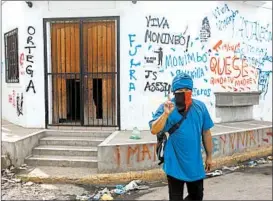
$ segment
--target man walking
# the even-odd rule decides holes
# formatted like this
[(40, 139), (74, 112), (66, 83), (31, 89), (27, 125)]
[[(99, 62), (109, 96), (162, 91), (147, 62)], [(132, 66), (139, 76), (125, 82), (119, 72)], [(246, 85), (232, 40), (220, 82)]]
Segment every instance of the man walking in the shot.
[[(188, 191), (188, 195), (184, 200), (203, 200), (203, 180), (205, 177), (205, 172), (210, 170), (212, 163), (212, 139), (210, 130), (214, 125), (212, 120), (204, 103), (200, 101), (191, 98), (193, 83), (191, 77), (186, 74), (179, 74), (173, 79), (172, 86), (172, 91), (175, 97), (171, 100), (170, 98), (158, 108), (153, 119), (149, 123), (151, 129), (151, 133), (155, 135), (162, 131), (166, 132), (175, 124), (180, 121), (184, 114), (186, 117), (182, 123), (172, 135), (170, 135), (166, 143), (164, 153), (164, 160), (163, 169), (167, 176), (169, 191), (169, 197), (171, 201), (183, 200), (183, 194), (184, 184), (186, 183)], [(205, 169), (204, 169), (201, 150), (201, 142), (202, 140), (206, 153)]]

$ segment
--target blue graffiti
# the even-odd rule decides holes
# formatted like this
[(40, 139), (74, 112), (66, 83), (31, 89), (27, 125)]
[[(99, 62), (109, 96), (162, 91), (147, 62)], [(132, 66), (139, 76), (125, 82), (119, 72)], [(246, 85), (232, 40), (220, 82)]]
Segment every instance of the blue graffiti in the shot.
[(272, 64), (272, 56), (269, 56), (267, 52), (268, 51), (267, 48), (263, 48), (252, 46), (254, 45), (247, 44), (244, 42), (243, 42), (241, 47), (237, 49), (236, 48), (235, 55), (241, 59), (247, 59), (248, 63), (248, 65), (253, 66), (258, 69), (262, 69), (264, 66), (266, 61), (267, 62), (271, 62)]
[(270, 73), (271, 75), (272, 71), (263, 71), (259, 70), (259, 76), (258, 83), (259, 89), (262, 93), (262, 98), (264, 99), (268, 91), (269, 81)]
[(135, 91), (136, 91), (136, 89), (134, 81), (138, 80), (137, 79), (135, 75), (136, 71), (136, 70), (131, 68), (135, 67), (139, 67), (141, 64), (141, 62), (135, 62), (134, 60), (134, 56), (138, 55), (137, 54), (137, 53), (142, 46), (139, 44), (133, 46), (134, 41), (135, 42), (134, 38), (137, 36), (134, 34), (128, 34), (129, 40), (129, 44), (131, 49), (129, 49), (129, 56), (133, 57), (133, 58), (130, 59), (130, 65), (129, 74), (130, 80), (129, 85), (129, 102), (133, 101), (132, 100), (132, 94), (130, 92)]
[[(213, 148), (212, 153), (213, 155), (216, 154), (220, 151), (220, 147), (219, 140), (215, 137), (213, 137), (212, 140), (213, 144)], [(203, 143), (201, 141), (201, 152), (202, 154), (206, 152), (205, 151)]]
[(262, 59), (263, 62), (267, 61), (272, 63), (272, 56), (268, 56), (267, 53), (266, 53)]
[(165, 68), (167, 69), (169, 67), (174, 67), (178, 66), (182, 67), (189, 64), (193, 62), (196, 63), (206, 63), (208, 59), (207, 56), (207, 54), (205, 53), (199, 55), (199, 53), (197, 52), (193, 53), (187, 53), (181, 56), (170, 55), (166, 55), (165, 58)]
[[(221, 7), (216, 7), (213, 12), (214, 17), (218, 20), (216, 24), (216, 25), (220, 31), (224, 31), (228, 26), (229, 25), (234, 23), (235, 19), (239, 12), (238, 10), (232, 11), (234, 10), (229, 9), (228, 5), (226, 4), (225, 4)], [(223, 20), (218, 19), (223, 16), (225, 16)]]
[(217, 21), (216, 25), (220, 31), (223, 31), (227, 29), (228, 25), (233, 24), (237, 15), (238, 15), (239, 11), (237, 10), (235, 11), (231, 11), (231, 14), (228, 16), (223, 20), (218, 20), (218, 23)]
[(193, 88), (192, 92), (192, 96), (194, 97), (199, 96), (203, 96), (210, 97), (211, 95), (211, 89), (209, 88), (201, 89), (203, 88)]
[(135, 76), (134, 75), (136, 71), (134, 69), (130, 69), (129, 74), (130, 76), (130, 80), (137, 80)]
[(259, 42), (264, 42), (262, 41), (268, 42), (272, 41), (272, 29), (270, 25), (268, 23), (266, 26), (262, 26), (259, 22), (255, 21), (249, 21), (244, 18), (245, 17), (240, 17), (240, 21), (239, 25), (233, 28), (233, 35), (235, 36), (239, 36), (243, 39), (246, 40), (251, 41), (251, 40)]
[(180, 69), (176, 70), (176, 74), (175, 74), (171, 72), (172, 77), (173, 76), (183, 73), (188, 74), (192, 79), (196, 79), (204, 77), (205, 75), (203, 68), (197, 67), (196, 67), (192, 70), (188, 70), (184, 69), (182, 70)]
[(219, 8), (218, 6), (215, 8), (213, 12), (212, 12), (215, 18), (218, 19), (219, 17), (227, 12), (231, 11), (230, 10), (227, 4), (224, 4), (223, 6)]

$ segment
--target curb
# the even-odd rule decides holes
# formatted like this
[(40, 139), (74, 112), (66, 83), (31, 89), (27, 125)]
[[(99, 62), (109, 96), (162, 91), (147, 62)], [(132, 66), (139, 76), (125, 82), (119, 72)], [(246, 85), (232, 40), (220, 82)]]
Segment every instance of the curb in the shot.
[[(140, 180), (148, 182), (163, 181), (167, 180), (165, 174), (162, 169), (155, 169), (151, 170), (143, 171), (138, 171), (122, 173), (100, 174), (91, 175), (84, 177), (79, 178), (59, 177), (43, 177), (35, 176), (21, 175), (15, 176), (25, 182), (30, 181), (36, 183), (42, 183), (57, 184), (55, 183), (64, 184), (79, 184), (106, 185), (127, 183), (133, 180)], [(218, 169), (224, 166), (230, 166), (235, 165), (241, 162), (260, 157), (264, 157), (272, 154), (272, 146), (268, 147), (260, 148), (242, 153), (237, 153), (233, 155), (215, 159), (214, 161), (214, 165), (212, 170)]]

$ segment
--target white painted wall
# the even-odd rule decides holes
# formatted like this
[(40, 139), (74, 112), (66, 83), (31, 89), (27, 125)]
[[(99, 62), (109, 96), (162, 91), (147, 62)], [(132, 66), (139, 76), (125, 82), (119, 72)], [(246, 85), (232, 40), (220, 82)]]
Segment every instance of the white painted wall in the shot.
[[(3, 111), (3, 116), (13, 122), (29, 127), (44, 127), (45, 110), (44, 105), (44, 77), (43, 26), (42, 19), (52, 17), (81, 17), (104, 16), (120, 16), (120, 38), (121, 116), (121, 129), (131, 129), (136, 126), (140, 129), (148, 129), (148, 121), (152, 118), (152, 114), (161, 102), (165, 100), (165, 94), (161, 92), (144, 91), (147, 82), (165, 82), (170, 83), (174, 74), (179, 71), (193, 72), (195, 89), (193, 93), (195, 97), (205, 102), (215, 122), (220, 121), (215, 116), (215, 99), (213, 93), (217, 91), (258, 91), (259, 75), (256, 71), (257, 67), (263, 71), (265, 86), (262, 91), (267, 91), (261, 99), (261, 104), (254, 109), (254, 115), (256, 119), (262, 119), (272, 121), (272, 90), (271, 86), (272, 80), (272, 31), (272, 10), (234, 3), (227, 3), (229, 10), (218, 17), (214, 16), (216, 7), (222, 9), (224, 2), (151, 2), (145, 1), (134, 4), (130, 2), (106, 1), (94, 2), (90, 1), (80, 2), (48, 2), (33, 2), (33, 8), (28, 8), (24, 2), (15, 2), (25, 13), (18, 15), (18, 19), (24, 19), (24, 24), (18, 21), (16, 25), (20, 24), (19, 33), (25, 32), (22, 36), (23, 45), (20, 41), (20, 47), (26, 44), (27, 35), (26, 31), (28, 26), (33, 26), (36, 30), (34, 38), (36, 48), (33, 53), (35, 62), (33, 66), (34, 74), (33, 81), (35, 85), (36, 93), (25, 93), (24, 100), (25, 111), (24, 116), (16, 117), (16, 111), (8, 102), (8, 95), (15, 85), (3, 85), (3, 108), (8, 108)], [(255, 69), (245, 68), (248, 74), (244, 77), (240, 76), (236, 80), (250, 79), (251, 83), (239, 87), (234, 84), (210, 84), (211, 77), (214, 76), (210, 69), (210, 59), (214, 56), (221, 59), (221, 68), (224, 57), (231, 56), (228, 61), (231, 66), (234, 54), (240, 58), (240, 54), (229, 51), (220, 50), (216, 56), (213, 47), (220, 40), (225, 44), (230, 43), (231, 45), (240, 43), (240, 48), (248, 57), (260, 60), (262, 64), (258, 65), (248, 59), (247, 64)], [(168, 33), (178, 35), (183, 34), (187, 28), (184, 38), (190, 36), (188, 52), (184, 53), (186, 45), (158, 44), (144, 41), (146, 29), (159, 33)], [(242, 26), (242, 18), (250, 22), (256, 22), (265, 27), (271, 33), (269, 41), (258, 41), (254, 38), (241, 37), (239, 30)], [(195, 60), (186, 65), (173, 64), (173, 67), (166, 65), (166, 55), (177, 58), (182, 57), (186, 54), (195, 55)], [(200, 31), (202, 27), (202, 21), (206, 16), (209, 22), (211, 35), (206, 42), (200, 42)], [(162, 68), (157, 66), (157, 60), (151, 65), (146, 64), (144, 57), (157, 57), (156, 51), (159, 47), (163, 47), (163, 63)], [(164, 27), (148, 27), (146, 18), (150, 16), (162, 20), (163, 16), (167, 23)], [(145, 70), (152, 70), (156, 72), (158, 78), (154, 81), (152, 76), (145, 78)], [(223, 30), (219, 30), (219, 26), (223, 27), (225, 21), (232, 15), (232, 11), (236, 13)], [(230, 66), (230, 77), (237, 76), (238, 70), (234, 70)], [(29, 81), (29, 76), (25, 75), (25, 82), (22, 86), (24, 91)], [(131, 58), (135, 64), (140, 62), (140, 66), (130, 66)], [(11, 22), (4, 26), (3, 31), (8, 30)], [(253, 31), (247, 26), (247, 33), (254, 35)], [(3, 9), (3, 16), (9, 17), (9, 13)], [(239, 60), (235, 60), (235, 65), (240, 67)], [(135, 34), (131, 38), (131, 48), (129, 38), (129, 34)], [(130, 77), (130, 69), (136, 71), (131, 71), (135, 77)], [(202, 55), (205, 62), (200, 61)], [(263, 56), (267, 53), (268, 59)], [(228, 77), (224, 75), (215, 77)], [(259, 48), (264, 48), (261, 53)], [(209, 54), (209, 49), (213, 51)], [(271, 58), (271, 62), (266, 61)]]
[[(27, 114), (26, 100), (23, 96), (23, 115), (18, 116), (17, 113), (17, 108), (16, 110), (17, 104), (16, 99), (17, 95), (21, 96), (21, 93), (25, 93), (24, 82), (25, 82), (24, 77), (20, 75), (19, 80), (20, 78), (20, 83), (11, 83), (7, 84), (5, 80), (5, 51), (4, 34), (18, 27), (18, 50), (19, 54), (24, 51), (24, 46), (23, 42), (25, 39), (25, 34), (24, 32), (25, 28), (24, 7), (18, 2), (8, 1), (10, 2), (5, 2), (2, 6), (2, 33), (1, 37), (2, 43), (2, 47), (1, 51), (2, 55), (1, 65), (2, 83), (2, 117), (7, 120), (16, 124), (24, 126), (26, 125), (26, 121), (25, 114)], [(20, 73), (25, 70), (20, 66)], [(8, 101), (10, 97), (10, 102)]]
[[(254, 108), (254, 115), (256, 119), (260, 119), (272, 121), (272, 90), (271, 85), (272, 79), (272, 18), (272, 10), (258, 8), (236, 3), (228, 3), (228, 10), (216, 17), (214, 16), (216, 7), (220, 9), (224, 8), (224, 2), (177, 2), (138, 2), (137, 5), (130, 9), (122, 19), (122, 23), (127, 25), (126, 32), (122, 32), (122, 38), (127, 40), (127, 49), (124, 47), (121, 54), (122, 67), (127, 65), (127, 70), (122, 71), (122, 82), (127, 82), (127, 85), (122, 85), (122, 96), (121, 100), (122, 110), (122, 128), (131, 128), (136, 126), (143, 130), (148, 128), (147, 122), (152, 118), (151, 113), (155, 111), (159, 104), (165, 100), (164, 93), (144, 91), (145, 86), (147, 81), (151, 82), (166, 82), (171, 83), (172, 78), (172, 74), (176, 74), (176, 70), (195, 72), (197, 68), (204, 73), (200, 73), (198, 77), (194, 79), (194, 86), (198, 89), (193, 93), (196, 99), (204, 100), (215, 122), (221, 121), (215, 117), (215, 101), (214, 92), (223, 91), (256, 91), (263, 88), (258, 85), (259, 80), (259, 75), (256, 71), (256, 67), (264, 71), (268, 71), (269, 76), (265, 79), (267, 91), (267, 93), (263, 93), (260, 105)], [(244, 69), (248, 75), (245, 72), (243, 78), (241, 74), (236, 80), (250, 79), (251, 83), (239, 87), (234, 84), (216, 84), (214, 85), (210, 84), (211, 77), (227, 77), (227, 75), (218, 76), (212, 73), (210, 69), (210, 59), (214, 56), (221, 59), (220, 67), (223, 68), (223, 58), (230, 56), (229, 64), (232, 65), (232, 58), (235, 56), (240, 57), (240, 53), (236, 53), (229, 51), (219, 50), (219, 56), (215, 56), (215, 51), (208, 53), (209, 49), (213, 50), (214, 45), (220, 40), (225, 44), (230, 43), (231, 45), (240, 43), (240, 49), (248, 58), (246, 63), (254, 68), (249, 67)], [(169, 29), (165, 28), (151, 27), (147, 28), (158, 33), (167, 33), (176, 34), (183, 33), (188, 25), (186, 36), (190, 35), (190, 44), (187, 52), (204, 56), (206, 62), (192, 62), (188, 65), (179, 65), (171, 67), (166, 65), (166, 55), (170, 55), (177, 58), (179, 56), (184, 57), (185, 46), (150, 43), (145, 43), (144, 41), (147, 24), (145, 17), (150, 15), (157, 18), (161, 21), (163, 17), (168, 21)], [(246, 29), (241, 22), (256, 22), (267, 28), (269, 40), (256, 41), (255, 37), (251, 38), (251, 34), (255, 34), (248, 23)], [(155, 50), (159, 47), (162, 47), (164, 52), (163, 61), (163, 68), (158, 68), (157, 63), (153, 65), (145, 65), (144, 56), (157, 57), (157, 54), (153, 54), (151, 50)], [(206, 42), (201, 42), (195, 38), (200, 38), (200, 30), (202, 26), (202, 21), (206, 16), (209, 20), (211, 36)], [(135, 63), (142, 62), (139, 67), (131, 67), (136, 71), (134, 76), (138, 80), (130, 79), (129, 73), (130, 69), (130, 61), (133, 57)], [(153, 81), (152, 76), (147, 79), (145, 77), (145, 70), (152, 70), (157, 72), (157, 80)], [(228, 72), (230, 77), (237, 77), (239, 70), (232, 70), (232, 66), (229, 66)], [(129, 49), (134, 53), (136, 45), (141, 45), (136, 55), (132, 57), (128, 56)], [(135, 34), (134, 43), (130, 46), (128, 34)], [(266, 52), (270, 58), (271, 62), (262, 61)], [(253, 57), (263, 64), (258, 65), (250, 61)], [(241, 68), (242, 64), (239, 60), (235, 60), (235, 65)], [(129, 91), (129, 82), (133, 83), (131, 87), (137, 89)], [(132, 99), (130, 103), (129, 99), (130, 94)], [(243, 27), (243, 31), (238, 31)], [(161, 74), (160, 70), (165, 70)], [(125, 115), (129, 111), (130, 115)], [(235, 15), (234, 18), (229, 16)], [(227, 23), (223, 23), (226, 19)], [(219, 27), (223, 29), (219, 31)], [(204, 93), (201, 92), (202, 88)]]

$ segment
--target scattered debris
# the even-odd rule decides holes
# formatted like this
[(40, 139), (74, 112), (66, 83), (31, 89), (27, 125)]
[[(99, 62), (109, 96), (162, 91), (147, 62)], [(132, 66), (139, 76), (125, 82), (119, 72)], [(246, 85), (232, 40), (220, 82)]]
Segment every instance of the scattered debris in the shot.
[(101, 198), (101, 200), (113, 200), (113, 197), (112, 196), (108, 194), (104, 194)]
[(235, 171), (236, 170), (240, 168), (239, 166), (231, 167), (223, 166), (222, 169), (223, 170)]
[(263, 158), (260, 159), (255, 161), (257, 164), (265, 164), (269, 162)]
[(268, 156), (267, 159), (269, 160), (273, 160), (273, 157), (272, 156)]
[(93, 198), (93, 200), (100, 200), (103, 195), (106, 194), (111, 196), (111, 192), (107, 189), (109, 188), (104, 188), (104, 189), (98, 192)]
[(81, 196), (77, 195), (76, 198), (76, 200), (85, 201), (90, 200), (90, 197), (86, 195)]
[(248, 167), (253, 167), (257, 166), (257, 162), (255, 161), (249, 161), (248, 163)]
[(31, 186), (35, 183), (31, 182), (28, 182), (23, 185), (27, 186)]
[(16, 179), (13, 179), (11, 180), (17, 183), (20, 183), (21, 181), (21, 179), (14, 178)]
[(207, 173), (206, 172), (206, 176), (211, 177), (220, 176), (224, 173), (220, 170), (215, 170), (215, 171)]

